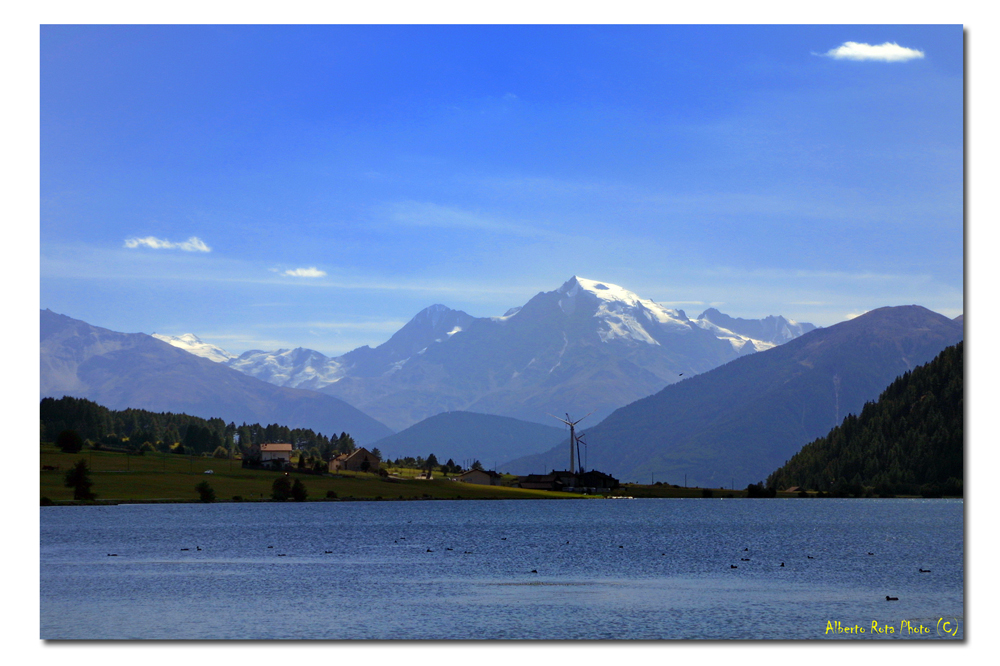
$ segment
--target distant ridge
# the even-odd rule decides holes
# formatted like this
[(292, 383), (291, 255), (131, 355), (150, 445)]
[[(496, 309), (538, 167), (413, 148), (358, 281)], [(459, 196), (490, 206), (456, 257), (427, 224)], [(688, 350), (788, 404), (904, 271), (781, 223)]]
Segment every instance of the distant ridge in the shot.
[[(858, 413), (866, 402), (874, 399), (897, 377), (936, 356), (941, 350), (962, 340), (964, 330), (959, 323), (919, 306), (884, 307), (828, 328), (817, 329), (774, 349), (743, 357), (674, 385), (618, 410), (587, 433), (592, 466), (624, 480), (683, 483), (686, 475), (689, 484), (716, 487), (743, 486), (761, 481), (808, 442), (827, 433), (849, 413)], [(515, 473), (535, 473), (565, 464), (562, 446), (544, 454), (513, 460), (505, 466)]]

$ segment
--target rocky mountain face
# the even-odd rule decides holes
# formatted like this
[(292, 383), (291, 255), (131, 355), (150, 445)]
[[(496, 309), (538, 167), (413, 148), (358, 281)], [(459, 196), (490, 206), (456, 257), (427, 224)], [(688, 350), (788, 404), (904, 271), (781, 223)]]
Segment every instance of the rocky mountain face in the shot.
[(305, 390), (275, 386), (142, 333), (118, 333), (45, 310), (41, 312), (40, 361), (40, 397), (60, 397), (66, 395), (88, 399), (114, 410), (136, 408), (159, 412), (179, 412), (206, 418), (221, 418), (229, 422), (276, 423), (293, 428), (302, 427), (329, 434), (347, 431), (362, 445), (392, 434), (389, 428), (335, 397)]
[[(624, 480), (684, 483), (706, 487), (741, 487), (761, 481), (809, 442), (828, 433), (850, 413), (857, 414), (867, 401), (873, 401), (896, 377), (934, 358), (939, 352), (963, 339), (962, 324), (918, 306), (884, 307), (828, 328), (813, 330), (782, 345), (744, 357), (682, 381), (615, 411), (601, 422), (587, 420), (578, 427), (586, 433), (590, 466)], [(517, 459), (501, 466), (514, 473), (537, 473), (568, 467), (568, 452), (560, 444), (544, 454)]]

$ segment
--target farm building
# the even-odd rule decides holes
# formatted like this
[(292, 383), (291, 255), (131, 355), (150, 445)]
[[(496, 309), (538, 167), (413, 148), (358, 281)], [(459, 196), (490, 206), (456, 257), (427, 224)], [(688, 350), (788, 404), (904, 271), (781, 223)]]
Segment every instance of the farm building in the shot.
[(482, 485), (500, 485), (501, 479), (501, 475), (494, 471), (474, 470), (470, 470), (455, 478), (461, 482)]
[(275, 460), (280, 460), (290, 464), (292, 451), (292, 444), (288, 443), (264, 443), (260, 445), (261, 455), (261, 462), (265, 462)]
[(361, 447), (349, 453), (339, 455), (330, 461), (328, 468), (329, 472), (346, 471), (379, 472), (380, 460), (365, 448)]
[(574, 473), (566, 471), (553, 471), (545, 475), (530, 475), (519, 477), (519, 487), (528, 489), (549, 490), (567, 490), (571, 492), (605, 492), (619, 487), (619, 481), (613, 477), (595, 470), (582, 473)]

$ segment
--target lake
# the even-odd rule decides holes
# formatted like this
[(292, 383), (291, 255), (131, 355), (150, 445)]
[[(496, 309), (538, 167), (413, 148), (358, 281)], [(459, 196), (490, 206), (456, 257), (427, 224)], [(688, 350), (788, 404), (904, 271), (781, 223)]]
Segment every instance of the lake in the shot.
[(41, 639), (260, 639), (387, 640), (510, 639), (569, 640), (752, 639), (800, 640), (959, 639), (964, 638), (963, 500), (879, 499), (638, 499), (602, 500), (418, 501), (190, 504), (41, 507)]

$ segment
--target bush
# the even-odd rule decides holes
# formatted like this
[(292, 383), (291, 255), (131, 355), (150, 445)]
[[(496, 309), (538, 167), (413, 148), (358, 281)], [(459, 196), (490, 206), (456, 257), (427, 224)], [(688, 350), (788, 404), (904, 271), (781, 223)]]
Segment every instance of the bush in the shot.
[(213, 490), (207, 481), (202, 481), (194, 487), (198, 493), (201, 502), (214, 502), (216, 498)]
[(710, 498), (714, 497), (713, 490), (708, 488), (703, 488), (701, 493), (703, 498)]
[(53, 501), (49, 498), (44, 496), (41, 499), (40, 505), (43, 506), (49, 506), (53, 505)]
[(291, 495), (292, 489), (292, 485), (287, 475), (283, 475), (274, 480), (272, 487), (272, 499), (276, 501), (286, 501)]
[(83, 438), (74, 430), (64, 430), (58, 434), (55, 444), (64, 453), (77, 453), (81, 451), (84, 445)]
[(243, 501), (243, 497), (240, 495), (234, 495), (232, 498), (232, 500), (238, 502)]
[(746, 496), (749, 498), (772, 498), (776, 497), (776, 488), (768, 488), (763, 485), (763, 482), (758, 484), (748, 484), (746, 491)]
[(306, 500), (308, 495), (306, 488), (300, 479), (295, 479), (291, 489), (291, 495), (294, 501), (301, 502)]
[(337, 498), (337, 493), (333, 490), (328, 490), (326, 493), (326, 498), (330, 499), (334, 499)]

